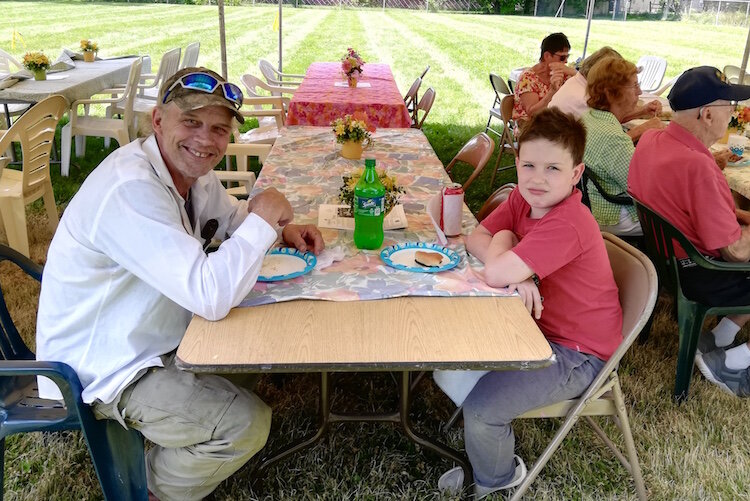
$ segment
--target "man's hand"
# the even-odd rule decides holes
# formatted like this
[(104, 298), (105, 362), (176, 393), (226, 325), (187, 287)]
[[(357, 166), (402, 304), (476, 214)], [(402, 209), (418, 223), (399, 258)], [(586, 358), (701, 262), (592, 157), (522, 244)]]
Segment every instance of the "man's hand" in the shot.
[(305, 225), (287, 224), (282, 231), (282, 239), (287, 245), (292, 246), (302, 252), (306, 252), (310, 247), (316, 256), (326, 247), (321, 234), (318, 228), (314, 225)]
[(732, 152), (729, 149), (713, 152), (711, 152), (719, 168), (722, 170), (726, 167), (729, 159), (732, 155)]
[(519, 283), (511, 284), (507, 287), (510, 292), (517, 291), (529, 312), (532, 313), (535, 319), (540, 320), (543, 308), (542, 299), (538, 289), (532, 278), (529, 278)]
[(284, 226), (291, 222), (293, 218), (293, 211), (291, 206), (283, 194), (274, 188), (269, 188), (254, 196), (248, 203), (248, 213), (253, 213), (264, 219), (270, 226)]

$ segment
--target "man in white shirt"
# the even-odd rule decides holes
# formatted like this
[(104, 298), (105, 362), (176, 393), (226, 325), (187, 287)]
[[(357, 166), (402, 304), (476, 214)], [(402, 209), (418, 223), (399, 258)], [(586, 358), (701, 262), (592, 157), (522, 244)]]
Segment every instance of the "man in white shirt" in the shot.
[[(325, 247), (320, 232), (313, 225), (292, 225), (293, 210), (283, 195), (275, 189), (264, 190), (246, 203), (232, 200), (211, 170), (224, 156), (235, 119), (241, 122), (242, 91), (206, 68), (186, 68), (165, 81), (152, 114), (153, 135), (120, 147), (90, 174), (65, 211), (50, 247), (42, 283), (37, 330), (37, 359), (63, 361), (75, 369), (83, 386), (83, 398), (100, 418), (109, 418), (136, 429), (154, 444), (146, 456), (148, 483), (153, 498), (164, 500), (200, 500), (214, 490), (218, 484), (238, 469), (265, 444), (270, 428), (270, 409), (254, 394), (217, 375), (197, 375), (175, 369), (173, 357), (193, 313), (214, 321), (222, 318), (245, 297), (255, 284), (265, 252), (275, 243), (280, 226), (285, 243), (318, 253)], [(59, 399), (59, 390), (50, 380), (40, 379), (40, 396)], [(203, 248), (214, 235), (224, 241), (216, 252), (207, 255)]]

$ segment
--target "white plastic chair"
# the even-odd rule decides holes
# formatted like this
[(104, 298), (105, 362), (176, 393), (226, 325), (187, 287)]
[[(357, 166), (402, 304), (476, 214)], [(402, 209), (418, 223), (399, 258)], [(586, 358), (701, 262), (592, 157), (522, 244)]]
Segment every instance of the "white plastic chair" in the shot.
[[(104, 89), (101, 94), (111, 94), (117, 97), (106, 99), (84, 99), (75, 101), (71, 106), (69, 112), (70, 122), (62, 128), (62, 151), (61, 172), (64, 177), (69, 173), (72, 136), (94, 136), (117, 139), (119, 146), (127, 144), (135, 135), (135, 121), (133, 105), (137, 91), (142, 63), (142, 58), (137, 58), (131, 66), (127, 84), (124, 89)], [(96, 104), (108, 104), (112, 105), (124, 102), (122, 109), (122, 119), (91, 116), (86, 111), (87, 105)], [(84, 154), (83, 148), (76, 142), (76, 155), (80, 156)], [(85, 115), (78, 115), (78, 110), (82, 105), (84, 108)]]
[(650, 93), (656, 91), (660, 87), (667, 68), (667, 63), (666, 59), (656, 56), (641, 56), (635, 66), (641, 69), (638, 75), (638, 82), (643, 93)]
[[(266, 144), (253, 144), (231, 143), (227, 147), (226, 156), (235, 156), (237, 160), (237, 170), (216, 170), (214, 171), (220, 181), (227, 183), (227, 193), (234, 196), (247, 196), (250, 192), (256, 179), (255, 173), (248, 170), (248, 157), (257, 157), (262, 165), (273, 146)], [(232, 186), (230, 185), (237, 182), (240, 186)]]
[(177, 47), (164, 53), (161, 60), (156, 74), (147, 73), (141, 74), (138, 96), (152, 101), (152, 105), (156, 101), (161, 85), (178, 70), (179, 66), (181, 52), (181, 48)]
[(54, 95), (31, 107), (28, 111), (18, 118), (11, 128), (0, 139), (0, 152), (6, 151), (16, 142), (20, 142), (23, 158), (22, 171), (5, 168), (10, 158), (6, 156), (0, 157), (0, 211), (10, 247), (29, 257), (29, 248), (25, 209), (26, 205), (42, 197), (48, 219), (49, 227), (53, 234), (58, 224), (58, 217), (49, 170), (50, 154), (57, 125), (67, 108), (67, 100), (59, 95)]
[[(434, 89), (430, 86), (425, 93), (418, 103), (415, 113), (414, 121), (411, 128), (421, 129), (423, 124), (429, 113), (436, 97), (436, 93)], [(423, 113), (422, 117), (423, 118), (419, 119), (419, 113), (420, 109)]]
[(251, 74), (246, 74), (241, 77), (241, 81), (245, 88), (249, 97), (261, 97), (274, 96), (281, 97), (285, 112), (288, 111), (288, 106), (291, 99), (283, 94), (294, 95), (295, 89), (270, 85)]
[[(14, 73), (23, 69), (22, 64), (11, 55), (0, 48), (0, 73)], [(0, 110), (4, 115), (6, 111), (7, 106), (6, 126), (10, 128), (11, 117), (19, 116), (31, 106), (27, 104), (21, 104), (13, 103), (11, 104), (0, 104)]]
[(269, 85), (276, 86), (287, 86), (298, 87), (305, 75), (283, 73), (276, 70), (272, 64), (266, 60), (260, 58), (259, 63), (259, 67), (261, 72), (266, 79)]
[(200, 42), (192, 42), (185, 48), (184, 55), (178, 69), (182, 69), (188, 67), (193, 67), (197, 66), (197, 64), (200, 48)]
[[(235, 135), (235, 142), (247, 144), (264, 144), (273, 145), (278, 137), (281, 128), (285, 126), (286, 122), (286, 114), (283, 108), (282, 98), (277, 96), (267, 96), (263, 97), (251, 97), (245, 98), (243, 105), (243, 109), (240, 110), (241, 114), (247, 118), (258, 118), (259, 126), (244, 133)], [(267, 109), (262, 107), (267, 105)]]

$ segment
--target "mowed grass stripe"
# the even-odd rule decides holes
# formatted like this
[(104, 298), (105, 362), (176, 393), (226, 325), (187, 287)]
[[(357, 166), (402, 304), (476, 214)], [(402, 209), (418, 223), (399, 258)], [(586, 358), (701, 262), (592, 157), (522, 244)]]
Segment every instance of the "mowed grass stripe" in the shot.
[[(291, 55), (299, 51), (300, 47), (316, 37), (321, 30), (321, 26), (330, 15), (332, 11), (323, 9), (301, 9), (294, 11), (294, 17), (288, 17), (288, 11), (284, 12), (282, 21), (283, 33), (282, 69), (284, 73), (304, 74), (308, 65), (299, 61), (290, 64), (289, 60)], [(264, 57), (276, 66), (278, 62), (278, 33), (273, 31), (273, 50), (267, 53)], [(257, 67), (255, 71), (259, 74)]]
[[(478, 116), (478, 111), (491, 105), (492, 97), (488, 85), (466, 68), (466, 46), (461, 47), (454, 40), (460, 36), (454, 31), (449, 32), (437, 30), (432, 25), (410, 17), (407, 24), (400, 22), (396, 17), (403, 17), (393, 11), (389, 13), (393, 28), (404, 33), (410, 33), (411, 43), (415, 50), (429, 56), (429, 60), (435, 63), (435, 71), (443, 79), (437, 91), (436, 105), (431, 113), (436, 113), (432, 118), (444, 122), (455, 121), (459, 117), (458, 123), (476, 123), (468, 117)], [(447, 89), (458, 99), (448, 100), (446, 95), (440, 100), (442, 87)]]

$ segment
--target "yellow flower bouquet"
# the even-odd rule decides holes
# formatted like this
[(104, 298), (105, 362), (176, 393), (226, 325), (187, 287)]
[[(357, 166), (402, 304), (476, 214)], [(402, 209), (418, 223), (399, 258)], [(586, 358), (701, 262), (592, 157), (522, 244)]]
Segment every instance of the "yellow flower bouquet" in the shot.
[(336, 138), (337, 143), (346, 143), (347, 141), (360, 142), (366, 141), (368, 145), (371, 140), (371, 133), (365, 120), (355, 118), (351, 115), (345, 115), (344, 117), (336, 119), (330, 123)]
[(33, 73), (44, 71), (50, 68), (50, 61), (48, 57), (42, 52), (27, 52), (23, 58), (23, 66), (27, 69)]
[[(403, 187), (398, 185), (395, 177), (387, 175), (385, 171), (378, 171), (379, 178), (385, 189), (385, 198), (384, 202), (386, 216), (394, 206), (398, 204), (400, 197), (405, 191)], [(353, 212), (354, 196), (354, 189), (364, 170), (360, 169), (349, 175), (342, 176), (343, 183), (339, 191), (339, 198), (342, 204), (348, 205)]]
[(97, 43), (89, 39), (84, 39), (80, 41), (80, 47), (81, 51), (86, 52), (92, 52), (97, 53), (99, 49)]

